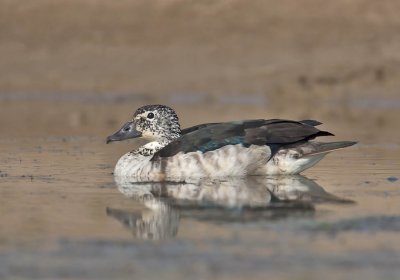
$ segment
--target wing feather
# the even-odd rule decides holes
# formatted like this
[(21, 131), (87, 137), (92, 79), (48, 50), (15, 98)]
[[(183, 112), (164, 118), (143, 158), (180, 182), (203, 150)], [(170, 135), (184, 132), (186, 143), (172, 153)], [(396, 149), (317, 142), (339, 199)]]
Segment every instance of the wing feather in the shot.
[(229, 145), (241, 144), (245, 146), (256, 145), (276, 145), (281, 146), (301, 141), (305, 141), (320, 136), (333, 135), (325, 131), (321, 131), (313, 126), (321, 123), (311, 120), (302, 121), (300, 122), (287, 120), (275, 119), (267, 120), (259, 119), (257, 120), (249, 120), (236, 122), (214, 123), (202, 124), (182, 130), (182, 136), (169, 144), (159, 151), (153, 156), (153, 160), (162, 157), (169, 157), (181, 152), (186, 153), (196, 151), (200, 151), (205, 152), (217, 149), (224, 146)]

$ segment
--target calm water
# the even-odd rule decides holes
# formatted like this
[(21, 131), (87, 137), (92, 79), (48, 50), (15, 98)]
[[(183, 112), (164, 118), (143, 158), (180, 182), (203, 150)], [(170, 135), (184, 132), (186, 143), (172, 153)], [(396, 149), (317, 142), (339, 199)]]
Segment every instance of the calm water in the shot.
[(190, 184), (140, 184), (114, 179), (111, 173), (121, 149), (114, 145), (104, 145), (104, 139), (76, 138), (4, 139), (0, 140), (1, 161), (0, 166), (0, 278), (69, 279), (110, 279), (114, 278), (181, 279), (242, 279), (289, 278), (296, 279), (400, 279), (400, 149), (399, 145), (360, 145), (331, 154), (314, 168), (299, 176), (272, 178), (255, 177), (244, 179), (194, 182)]

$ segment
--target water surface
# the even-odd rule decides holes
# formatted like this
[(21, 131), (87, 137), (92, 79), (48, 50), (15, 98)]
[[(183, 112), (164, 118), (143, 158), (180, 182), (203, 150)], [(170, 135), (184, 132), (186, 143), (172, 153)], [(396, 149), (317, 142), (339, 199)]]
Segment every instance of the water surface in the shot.
[(1, 211), (0, 246), (0, 277), (44, 279), (99, 279), (145, 277), (149, 279), (211, 279), (215, 278), (228, 279), (265, 279), (266, 274), (273, 278), (318, 279), (347, 279), (353, 277), (368, 279), (398, 279), (400, 272), (400, 179), (399, 145), (359, 145), (332, 154), (301, 176), (274, 178), (257, 177), (236, 180), (194, 182), (190, 184), (135, 184), (128, 181), (114, 180), (111, 172), (120, 152), (117, 146), (106, 146), (103, 139), (79, 137), (55, 137), (51, 138), (30, 138), (2, 139), (0, 143), (0, 207)]

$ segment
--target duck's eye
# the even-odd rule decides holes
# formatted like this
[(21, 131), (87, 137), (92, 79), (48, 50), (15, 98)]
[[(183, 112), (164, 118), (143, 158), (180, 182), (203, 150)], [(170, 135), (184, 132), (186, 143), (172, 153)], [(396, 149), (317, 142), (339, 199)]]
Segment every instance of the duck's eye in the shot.
[(148, 112), (147, 118), (149, 119), (153, 119), (154, 117), (154, 113), (150, 112), (149, 114)]

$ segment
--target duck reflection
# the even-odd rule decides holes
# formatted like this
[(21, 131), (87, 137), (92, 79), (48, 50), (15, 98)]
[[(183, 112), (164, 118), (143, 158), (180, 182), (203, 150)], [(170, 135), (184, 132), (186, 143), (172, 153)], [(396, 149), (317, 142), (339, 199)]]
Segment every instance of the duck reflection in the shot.
[(263, 220), (275, 220), (290, 216), (313, 215), (314, 211), (314, 203), (328, 202), (339, 203), (352, 203), (352, 201), (340, 198), (327, 192), (315, 182), (305, 177), (298, 175), (293, 176), (271, 177), (261, 177), (257, 176), (242, 178), (231, 178), (224, 180), (204, 180), (188, 183), (165, 182), (143, 183), (131, 182), (128, 178), (114, 177), (120, 192), (126, 196), (142, 203), (147, 208), (142, 211), (130, 211), (121, 209), (107, 208), (107, 215), (113, 217), (118, 220), (131, 230), (134, 236), (145, 239), (165, 239), (173, 237), (177, 234), (180, 218), (184, 217), (211, 222), (245, 222)]

